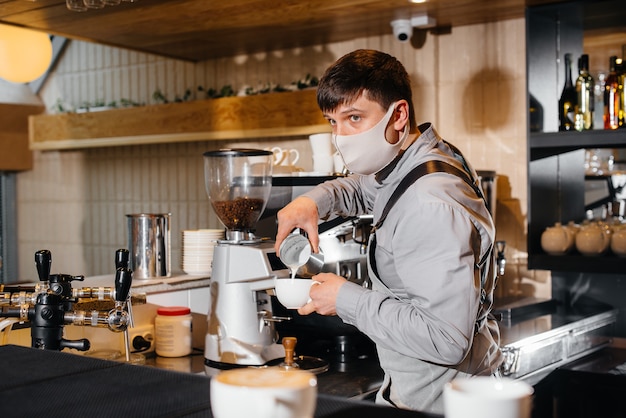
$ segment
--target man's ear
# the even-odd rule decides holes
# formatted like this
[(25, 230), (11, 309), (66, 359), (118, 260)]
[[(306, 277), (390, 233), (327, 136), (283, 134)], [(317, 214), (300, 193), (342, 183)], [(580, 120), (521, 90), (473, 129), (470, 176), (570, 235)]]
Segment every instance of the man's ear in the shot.
[(409, 105), (406, 100), (402, 99), (402, 100), (398, 101), (394, 113), (394, 129), (397, 131), (403, 131), (409, 122)]

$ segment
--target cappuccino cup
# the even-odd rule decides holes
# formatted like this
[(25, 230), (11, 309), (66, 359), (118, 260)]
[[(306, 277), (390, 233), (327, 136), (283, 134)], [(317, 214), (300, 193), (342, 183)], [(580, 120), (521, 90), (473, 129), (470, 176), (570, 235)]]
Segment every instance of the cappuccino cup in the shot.
[(211, 379), (210, 390), (210, 396), (211, 410), (215, 418), (249, 417), (262, 418), (313, 418), (316, 406), (317, 388), (317, 380), (313, 373), (302, 370), (283, 370), (277, 367), (266, 368), (240, 368), (223, 371)]
[(288, 309), (297, 309), (303, 306), (311, 300), (309, 295), (310, 289), (313, 284), (318, 284), (320, 283), (311, 279), (295, 278), (275, 278), (275, 294), (280, 303)]
[(533, 387), (524, 382), (506, 378), (497, 379), (493, 377), (481, 376), (483, 377), (463, 378), (456, 379), (446, 384), (444, 388), (444, 418), (531, 418)]

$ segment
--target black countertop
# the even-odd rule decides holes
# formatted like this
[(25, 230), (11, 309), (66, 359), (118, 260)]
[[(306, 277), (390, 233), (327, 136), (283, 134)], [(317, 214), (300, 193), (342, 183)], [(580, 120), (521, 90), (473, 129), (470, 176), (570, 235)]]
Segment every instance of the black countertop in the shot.
[[(3, 418), (44, 416), (50, 418), (91, 417), (211, 417), (209, 392), (210, 378), (200, 374), (183, 373), (151, 367), (138, 366), (65, 353), (9, 345), (0, 347), (0, 414)], [(316, 418), (384, 417), (393, 418), (442, 418), (438, 415), (388, 408), (365, 401), (348, 400), (341, 397), (319, 394), (315, 414)]]
[(533, 418), (626, 418), (626, 339), (614, 339), (610, 345), (596, 352), (558, 368), (551, 373), (535, 386)]

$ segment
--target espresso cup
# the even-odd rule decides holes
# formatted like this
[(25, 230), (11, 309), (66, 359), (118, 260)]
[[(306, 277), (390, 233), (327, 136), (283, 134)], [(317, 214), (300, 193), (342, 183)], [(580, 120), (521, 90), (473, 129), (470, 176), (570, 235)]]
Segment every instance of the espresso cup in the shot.
[(307, 304), (310, 300), (309, 292), (312, 285), (320, 283), (311, 279), (295, 278), (275, 278), (275, 294), (280, 303), (285, 307), (289, 309), (297, 309)]
[(444, 418), (531, 418), (533, 388), (528, 383), (504, 378), (500, 379), (484, 376), (486, 377), (460, 378), (448, 383), (444, 388)]
[(262, 418), (312, 418), (315, 412), (317, 392), (317, 380), (313, 373), (302, 370), (283, 370), (277, 367), (266, 368), (242, 368), (223, 371), (211, 379), (210, 390), (210, 396), (211, 410), (215, 418), (249, 417)]

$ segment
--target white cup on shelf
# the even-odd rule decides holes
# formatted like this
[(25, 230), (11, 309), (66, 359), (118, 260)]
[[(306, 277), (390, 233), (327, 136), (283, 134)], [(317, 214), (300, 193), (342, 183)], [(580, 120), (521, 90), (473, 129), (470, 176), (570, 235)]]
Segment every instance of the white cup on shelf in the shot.
[(330, 133), (319, 133), (315, 134), (309, 135), (309, 140), (311, 147), (313, 155), (333, 155), (332, 134)]

